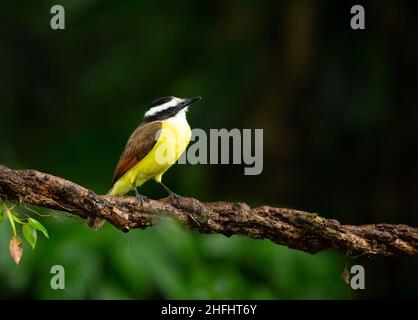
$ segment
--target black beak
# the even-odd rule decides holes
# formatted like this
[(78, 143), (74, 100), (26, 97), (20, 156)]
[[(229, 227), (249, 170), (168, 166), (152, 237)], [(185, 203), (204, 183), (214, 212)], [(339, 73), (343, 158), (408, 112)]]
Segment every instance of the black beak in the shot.
[(196, 97), (188, 98), (183, 99), (183, 102), (181, 104), (181, 108), (184, 108), (199, 100), (201, 100), (201, 97), (199, 96)]

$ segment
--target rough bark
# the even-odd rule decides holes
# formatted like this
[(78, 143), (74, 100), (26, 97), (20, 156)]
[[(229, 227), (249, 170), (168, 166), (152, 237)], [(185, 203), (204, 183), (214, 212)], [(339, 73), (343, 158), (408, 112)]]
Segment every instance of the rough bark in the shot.
[(85, 219), (103, 218), (119, 229), (125, 232), (137, 228), (143, 229), (151, 226), (161, 219), (175, 219), (191, 229), (208, 234), (222, 234), (226, 236), (239, 235), (259, 239), (269, 239), (278, 244), (313, 254), (326, 249), (333, 248), (348, 256), (398, 256), (403, 255), (418, 256), (418, 229), (405, 225), (380, 224), (358, 225), (342, 225), (337, 220), (324, 218), (312, 213), (297, 210), (264, 206), (253, 208), (244, 203), (236, 203), (220, 202), (204, 203), (194, 198), (184, 197), (177, 202), (169, 198), (158, 200), (148, 199), (141, 205), (135, 197), (123, 197), (101, 196), (77, 184), (59, 177), (33, 170), (12, 170), (4, 166), (0, 166), (0, 200), (6, 200), (18, 203), (25, 203), (67, 212)]

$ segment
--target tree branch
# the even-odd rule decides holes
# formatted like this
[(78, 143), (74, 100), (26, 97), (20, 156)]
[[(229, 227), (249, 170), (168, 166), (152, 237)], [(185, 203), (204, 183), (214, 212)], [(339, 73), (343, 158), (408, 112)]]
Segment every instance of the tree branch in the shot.
[(62, 178), (32, 170), (12, 170), (0, 164), (0, 199), (20, 203), (25, 203), (67, 212), (85, 219), (102, 218), (124, 232), (137, 228), (143, 229), (151, 226), (161, 219), (169, 218), (179, 221), (191, 229), (204, 233), (212, 234), (217, 233), (227, 236), (240, 235), (258, 239), (269, 239), (276, 243), (313, 254), (329, 248), (334, 248), (348, 256), (398, 256), (403, 255), (414, 256), (418, 255), (418, 229), (405, 225), (377, 224), (355, 226), (351, 225), (342, 225), (334, 219), (327, 219), (311, 213), (297, 210), (264, 206), (253, 208), (244, 203), (232, 203), (222, 202), (204, 203), (189, 197), (180, 198), (178, 204), (172, 203), (169, 198), (158, 200), (145, 200), (141, 206), (135, 197), (123, 197), (99, 196), (92, 191)]

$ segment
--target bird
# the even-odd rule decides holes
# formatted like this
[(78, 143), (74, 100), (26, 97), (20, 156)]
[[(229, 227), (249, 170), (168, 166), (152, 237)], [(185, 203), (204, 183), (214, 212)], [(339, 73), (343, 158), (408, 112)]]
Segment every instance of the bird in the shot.
[(138, 189), (142, 185), (149, 180), (153, 179), (163, 187), (170, 197), (177, 200), (181, 197), (168, 188), (162, 181), (163, 174), (176, 162), (187, 147), (191, 138), (191, 129), (186, 118), (186, 113), (189, 107), (195, 102), (201, 99), (201, 97), (183, 98), (179, 98), (172, 96), (166, 96), (155, 100), (149, 105), (147, 110), (144, 115), (143, 120), (130, 136), (122, 153), (115, 169), (112, 184), (108, 194), (112, 196), (121, 196), (134, 189), (137, 198), (141, 205), (146, 197), (139, 194)]

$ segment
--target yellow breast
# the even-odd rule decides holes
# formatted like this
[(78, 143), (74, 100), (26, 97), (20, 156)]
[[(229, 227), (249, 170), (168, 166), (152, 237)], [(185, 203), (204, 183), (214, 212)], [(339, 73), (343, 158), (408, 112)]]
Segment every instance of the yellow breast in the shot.
[(178, 159), (185, 150), (191, 139), (191, 130), (189, 125), (185, 119), (174, 119), (176, 118), (162, 121), (162, 126), (161, 133), (156, 144), (149, 154), (139, 163), (133, 168), (133, 175), (135, 176), (136, 184), (139, 186), (149, 179), (153, 177), (160, 182), (162, 174), (168, 170)]

